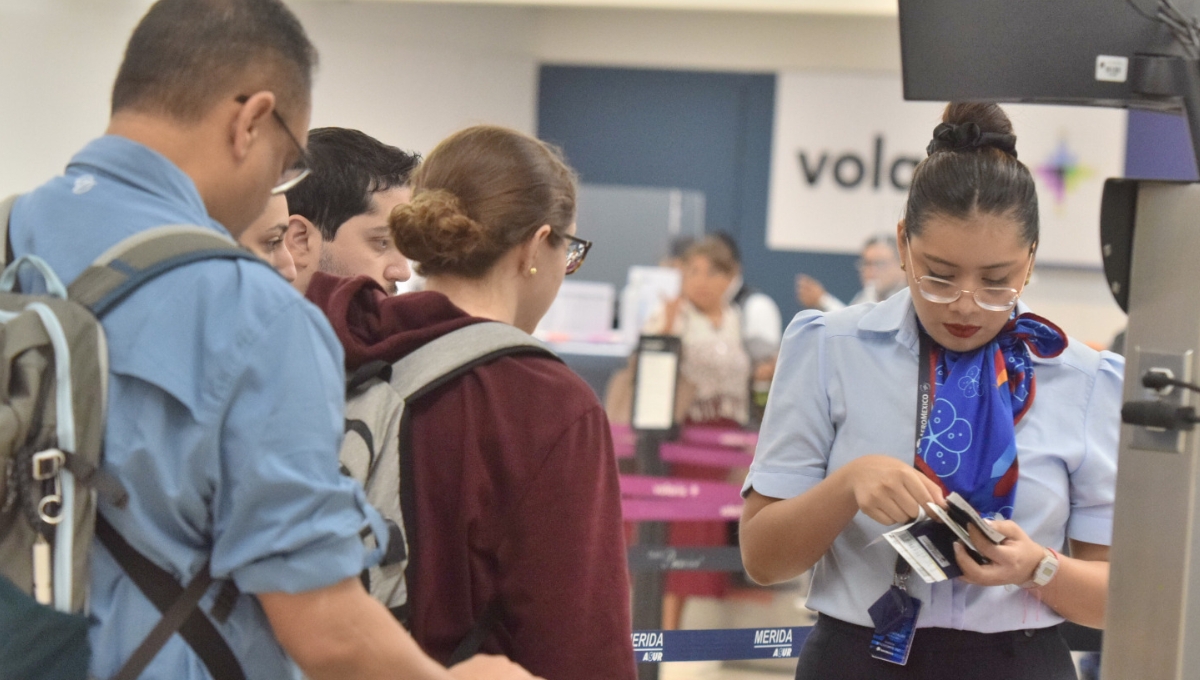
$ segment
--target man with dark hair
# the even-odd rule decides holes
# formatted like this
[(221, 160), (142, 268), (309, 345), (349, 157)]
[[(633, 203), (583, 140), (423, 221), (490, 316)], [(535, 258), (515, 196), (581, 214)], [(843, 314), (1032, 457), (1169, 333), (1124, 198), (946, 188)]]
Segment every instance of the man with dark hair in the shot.
[(297, 265), (296, 287), (303, 292), (315, 270), (341, 276), (370, 276), (389, 293), (396, 293), (396, 284), (407, 280), (411, 274), (409, 264), (392, 239), (387, 220), (393, 208), (409, 199), (408, 177), (419, 162), (419, 157), (383, 143), (357, 130), (329, 127), (311, 130), (308, 139), (308, 166), (312, 172), (306, 181), (289, 190), (288, 198), (291, 215), (287, 243)]
[[(338, 472), (337, 452), (343, 427), (342, 349), (323, 316), (261, 262), (208, 258), (173, 270), (137, 289), (102, 319), (109, 346), (108, 412), (103, 469), (124, 486), (129, 500), (122, 508), (101, 499), (98, 512), (151, 567), (129, 570), (100, 542), (92, 547), (90, 600), (92, 675), (110, 679), (163, 617), (131, 574), (159, 573), (185, 584), (206, 567), (217, 581), (184, 626), (153, 656), (141, 679), (290, 678), (298, 674), (293, 658), (309, 678), (450, 678), (451, 674), (423, 655), (387, 610), (369, 597), (358, 578), (366, 560), (361, 531), (377, 524), (359, 487)], [(68, 283), (112, 245), (162, 225), (186, 224), (236, 238), (262, 213), (268, 199), (303, 178), (311, 76), (317, 56), (298, 21), (279, 0), (162, 0), (151, 7), (132, 35), (114, 90), (112, 116), (106, 135), (85, 146), (59, 176), (16, 201), (9, 225), (13, 255), (37, 254)], [(481, 658), (475, 665), (458, 669), (457, 677), (506, 676), (510, 663)], [(190, 626), (215, 632), (204, 645), (188, 632)]]

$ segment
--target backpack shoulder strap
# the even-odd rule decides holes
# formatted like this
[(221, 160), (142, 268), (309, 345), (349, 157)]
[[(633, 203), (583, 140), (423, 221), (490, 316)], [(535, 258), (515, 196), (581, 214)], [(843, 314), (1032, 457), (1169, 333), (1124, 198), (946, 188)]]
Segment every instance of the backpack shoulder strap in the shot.
[(123, 240), (98, 257), (67, 289), (70, 298), (88, 307), (98, 316), (103, 315), (142, 285), (162, 274), (184, 265), (207, 259), (242, 259), (259, 262), (259, 258), (241, 247), (231, 239), (210, 229), (189, 225), (168, 225), (140, 232)]
[[(483, 322), (461, 328), (430, 342), (393, 364), (390, 383), (405, 403), (400, 422), (400, 453), (402, 510), (410, 554), (418, 550), (415, 517), (415, 481), (412, 473), (411, 426), (407, 413), (411, 401), (464, 374), (474, 368), (503, 356), (522, 353), (542, 354), (560, 360), (558, 356), (543, 343), (517, 328), (501, 322)], [(466, 659), (476, 654), (502, 619), (502, 603), (497, 599), (488, 603), (485, 610), (453, 652), (450, 665)], [(414, 562), (410, 561), (406, 576), (411, 593), (417, 588)]]
[(11, 213), (16, 200), (20, 195), (15, 193), (0, 201), (0, 246), (2, 246), (3, 258), (3, 264), (6, 265), (14, 259), (11, 244), (9, 238), (9, 225)]
[(433, 389), (460, 374), (461, 370), (479, 365), (504, 355), (524, 352), (545, 354), (557, 359), (557, 355), (542, 342), (521, 330), (503, 322), (483, 322), (461, 328), (431, 341), (393, 364), (390, 384), (406, 402), (412, 398)]

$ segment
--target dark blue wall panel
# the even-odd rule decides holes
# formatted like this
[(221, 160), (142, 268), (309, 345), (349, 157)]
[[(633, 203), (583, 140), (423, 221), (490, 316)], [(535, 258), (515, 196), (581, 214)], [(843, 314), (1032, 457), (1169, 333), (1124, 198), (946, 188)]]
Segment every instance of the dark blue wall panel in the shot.
[[(551, 66), (541, 68), (538, 104), (539, 136), (562, 147), (584, 182), (692, 189), (706, 193), (706, 230), (725, 230), (735, 236), (742, 251), (746, 280), (774, 297), (787, 320), (800, 308), (793, 295), (795, 273), (803, 271), (823, 281), (830, 291), (847, 301), (859, 287), (853, 256), (769, 251), (766, 246), (766, 221), (776, 79), (774, 74), (746, 74)], [(587, 235), (603, 248), (603, 234)]]

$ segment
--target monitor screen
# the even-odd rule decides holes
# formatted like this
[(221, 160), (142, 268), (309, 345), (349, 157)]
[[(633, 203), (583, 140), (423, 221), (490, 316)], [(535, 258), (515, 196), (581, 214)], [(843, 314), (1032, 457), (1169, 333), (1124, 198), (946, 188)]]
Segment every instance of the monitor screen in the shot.
[[(1075, 104), (1181, 110), (1179, 98), (1155, 99), (1137, 96), (1127, 80), (1120, 82), (1119, 63), (1135, 54), (1183, 55), (1183, 51), (1165, 26), (1138, 13), (1154, 15), (1158, 1), (1150, 0), (899, 0), (904, 96), (910, 100), (954, 101), (973, 100)], [(1180, 12), (1190, 17), (1200, 15), (1200, 0), (1173, 0)], [(1101, 75), (1097, 71), (1099, 57), (1117, 57), (1104, 62), (1110, 69)]]

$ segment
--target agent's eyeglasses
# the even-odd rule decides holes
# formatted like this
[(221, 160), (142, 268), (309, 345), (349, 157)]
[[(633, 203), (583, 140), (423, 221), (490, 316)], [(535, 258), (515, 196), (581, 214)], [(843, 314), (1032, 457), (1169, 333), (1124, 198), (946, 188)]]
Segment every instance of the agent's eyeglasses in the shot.
[(588, 252), (592, 246), (592, 242), (569, 235), (563, 233), (563, 236), (568, 242), (566, 266), (566, 275), (570, 275), (574, 273), (581, 267)]
[[(271, 191), (271, 195), (277, 195), (285, 193), (307, 177), (311, 172), (309, 165), (307, 152), (290, 130), (281, 115), (273, 108), (271, 112), (273, 116), (295, 147), (298, 153), (296, 161), (289, 167), (283, 170), (276, 184)], [(245, 95), (240, 95), (234, 98), (239, 104), (244, 104), (248, 101), (249, 97)]]
[[(1016, 304), (1022, 290), (1005, 287), (985, 287), (971, 291), (959, 289), (957, 285), (950, 281), (929, 275), (917, 276), (912, 262), (910, 241), (906, 236), (908, 266), (913, 275), (921, 296), (928, 301), (941, 304), (949, 304), (955, 302), (965, 293), (971, 294), (976, 304), (984, 310), (1000, 312), (1010, 311)], [(1031, 248), (1029, 265), (1026, 275), (1027, 280), (1032, 269), (1033, 261), (1033, 248)]]

